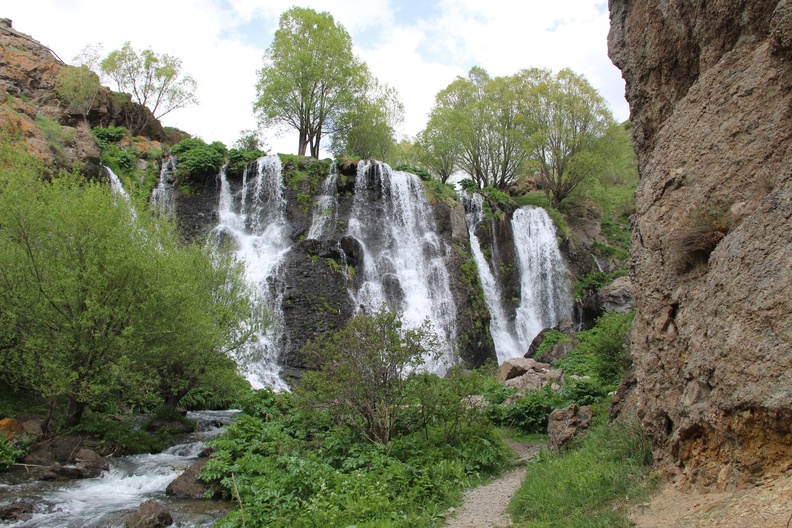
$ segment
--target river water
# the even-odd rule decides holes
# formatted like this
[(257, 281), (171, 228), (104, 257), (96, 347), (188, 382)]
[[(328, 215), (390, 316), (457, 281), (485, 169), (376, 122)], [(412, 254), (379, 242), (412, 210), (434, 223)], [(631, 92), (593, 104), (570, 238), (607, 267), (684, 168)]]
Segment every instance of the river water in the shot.
[(170, 511), (174, 519), (174, 526), (187, 527), (209, 527), (232, 505), (224, 502), (172, 498), (165, 495), (165, 488), (188, 467), (194, 463), (206, 446), (205, 442), (222, 431), (238, 411), (203, 411), (188, 413), (187, 417), (197, 422), (199, 431), (176, 438), (178, 443), (158, 454), (143, 454), (108, 459), (110, 468), (97, 478), (49, 482), (16, 480), (9, 474), (0, 473), (0, 504), (21, 500), (35, 503), (35, 514), (27, 521), (0, 521), (1, 527), (50, 528), (98, 528), (123, 527), (125, 515), (137, 510), (140, 503), (150, 499), (158, 500)]

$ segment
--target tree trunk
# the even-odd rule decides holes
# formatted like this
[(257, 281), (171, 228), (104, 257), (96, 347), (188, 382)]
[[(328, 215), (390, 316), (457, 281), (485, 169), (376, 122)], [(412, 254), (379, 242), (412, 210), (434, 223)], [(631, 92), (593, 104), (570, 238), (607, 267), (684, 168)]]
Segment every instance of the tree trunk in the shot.
[(87, 406), (85, 402), (80, 402), (70, 397), (65, 426), (68, 429), (77, 426), (81, 421), (82, 416)]

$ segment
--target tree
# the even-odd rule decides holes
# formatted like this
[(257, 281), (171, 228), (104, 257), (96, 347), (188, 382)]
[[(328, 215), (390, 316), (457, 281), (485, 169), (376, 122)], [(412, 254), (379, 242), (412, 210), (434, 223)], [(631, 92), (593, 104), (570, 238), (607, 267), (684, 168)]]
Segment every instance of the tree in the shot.
[(614, 121), (604, 99), (582, 76), (564, 68), (555, 77), (546, 71), (531, 70), (520, 73), (525, 79), (526, 102), (522, 114), (522, 121), (528, 141), (526, 147), (530, 153), (531, 162), (536, 169), (549, 200), (558, 208), (561, 201), (575, 191), (584, 180), (594, 174), (591, 148)]
[(191, 76), (183, 73), (181, 60), (166, 54), (158, 55), (149, 48), (139, 53), (133, 49), (130, 42), (126, 42), (120, 50), (111, 51), (100, 63), (101, 72), (116, 83), (118, 91), (131, 94), (134, 101), (149, 108), (156, 119), (178, 109), (197, 103), (195, 95), (197, 83)]
[(333, 125), (365, 88), (365, 65), (353, 55), (351, 38), (342, 25), (336, 23), (328, 12), (319, 13), (309, 8), (293, 7), (281, 15), (279, 26), (272, 43), (266, 52), (256, 88), (258, 97), (254, 107), (263, 126), (284, 125), (298, 130), (298, 155), (305, 155), (309, 146), (311, 156), (318, 157), (321, 139), (327, 131), (332, 131)]
[(519, 124), (519, 113), (521, 105), (522, 87), (519, 79), (515, 77), (491, 78), (483, 68), (473, 67), (466, 78), (459, 77), (438, 94), (426, 129), (421, 135), (421, 144), (425, 153), (425, 163), (440, 175), (450, 175), (455, 166), (467, 172), (480, 188), (490, 186), (505, 188), (515, 181), (523, 169), (527, 156), (523, 147), (523, 136)]
[(58, 76), (56, 88), (56, 92), (61, 99), (67, 104), (68, 112), (81, 115), (83, 123), (87, 125), (87, 115), (93, 107), (94, 103), (99, 92), (100, 82), (98, 75), (92, 71), (87, 66), (84, 65), (80, 66), (67, 66), (62, 69)]
[[(189, 392), (203, 388), (221, 394), (243, 383), (229, 354), (248, 340), (261, 321), (254, 313), (240, 266), (229, 256), (180, 241), (173, 222), (140, 208), (135, 216), (128, 207), (118, 203), (107, 187), (74, 174), (62, 175), (46, 183), (41, 177), (44, 169), (0, 142), (0, 165), (3, 169), (3, 180), (0, 184), (0, 350), (0, 383), (34, 393), (46, 401), (50, 416), (58, 412), (67, 426), (78, 424), (86, 408), (112, 412), (123, 408), (150, 407), (159, 403), (175, 404)], [(232, 382), (227, 388), (217, 385), (218, 378)]]
[(361, 432), (371, 442), (387, 445), (393, 435), (396, 424), (411, 413), (407, 403), (415, 387), (407, 382), (407, 376), (423, 363), (426, 357), (439, 354), (438, 341), (427, 322), (415, 329), (404, 329), (398, 316), (382, 308), (375, 313), (362, 312), (353, 317), (345, 327), (308, 342), (302, 350), (315, 370), (309, 370), (303, 376), (297, 392), (303, 403), (316, 407), (329, 408), (333, 416)]
[(403, 120), (404, 107), (395, 89), (382, 84), (374, 78), (367, 77), (367, 85), (364, 93), (353, 99), (351, 105), (337, 118), (332, 135), (331, 150), (336, 157), (345, 154), (362, 158), (372, 158), (384, 160), (396, 143), (396, 130)]

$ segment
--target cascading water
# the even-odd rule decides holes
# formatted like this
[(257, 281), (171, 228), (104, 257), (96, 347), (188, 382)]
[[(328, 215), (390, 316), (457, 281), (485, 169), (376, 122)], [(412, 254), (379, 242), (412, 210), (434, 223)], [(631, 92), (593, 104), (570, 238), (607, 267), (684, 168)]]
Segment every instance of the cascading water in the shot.
[(400, 315), (407, 329), (417, 327), (428, 319), (444, 344), (443, 357), (438, 360), (426, 358), (425, 369), (442, 374), (455, 360), (454, 346), (456, 339), (456, 308), (450, 286), (451, 282), (446, 263), (446, 248), (436, 229), (431, 207), (426, 198), (424, 188), (418, 177), (412, 174), (393, 170), (386, 164), (374, 161), (366, 161), (359, 164), (355, 186), (355, 193), (348, 233), (359, 241), (363, 249), (363, 276), (358, 288), (353, 294), (357, 306), (372, 312), (380, 309), (383, 304)]
[(517, 250), (521, 281), (521, 300), (516, 315), (516, 323), (517, 335), (522, 351), (526, 351), (535, 336), (544, 328), (553, 327), (563, 320), (571, 318), (573, 305), (566, 268), (557, 243), (554, 224), (544, 209), (532, 206), (525, 206), (515, 211), (512, 220), (515, 247)]
[(277, 155), (258, 158), (256, 174), (252, 176), (245, 171), (241, 188), (235, 192), (226, 176), (225, 169), (221, 172), (221, 186), (219, 208), (219, 224), (213, 231), (213, 238), (221, 240), (227, 238), (233, 239), (236, 257), (245, 264), (245, 279), (258, 296), (255, 302), (265, 306), (270, 316), (266, 331), (256, 336), (256, 340), (237, 354), (237, 362), (246, 372), (249, 380), (255, 388), (268, 387), (276, 389), (287, 389), (286, 383), (280, 378), (277, 362), (279, 348), (278, 344), (283, 335), (283, 317), (281, 309), (281, 295), (274, 291), (272, 281), (283, 258), (290, 246), (289, 229), (285, 213), (286, 206), (283, 194), (280, 159)]
[(157, 187), (153, 189), (151, 197), (151, 203), (162, 212), (169, 215), (173, 215), (175, 211), (175, 199), (173, 190), (175, 181), (176, 157), (170, 156), (164, 159), (161, 168)]
[(466, 193), (463, 197), (466, 213), (465, 217), (468, 228), (471, 248), (478, 270), (479, 277), (490, 314), (490, 332), (496, 351), (498, 362), (501, 363), (507, 359), (522, 355), (520, 346), (517, 341), (515, 328), (503, 308), (501, 288), (480, 248), (480, 243), (475, 233), (476, 227), (484, 221), (485, 217), (482, 206), (483, 198), (480, 194), (467, 195)]
[(520, 303), (514, 315), (508, 314), (503, 307), (501, 288), (487, 260), (482, 253), (475, 230), (485, 219), (482, 207), (483, 199), (481, 195), (465, 195), (466, 220), (470, 236), (471, 250), (477, 265), (479, 276), (491, 317), (490, 329), (499, 362), (524, 354), (537, 334), (544, 328), (556, 326), (560, 321), (571, 317), (572, 305), (565, 265), (557, 245), (554, 226), (546, 211), (538, 207), (526, 206), (515, 211), (511, 222), (520, 273)]
[(315, 197), (311, 226), (306, 238), (318, 240), (323, 240), (336, 229), (338, 209), (337, 188), (338, 172), (334, 164), (332, 171), (323, 182), (320, 190), (321, 194)]
[(9, 500), (19, 500), (35, 503), (35, 508), (31, 519), (10, 524), (15, 528), (73, 528), (115, 526), (123, 526), (123, 515), (137, 509), (140, 503), (149, 499), (155, 499), (165, 504), (179, 526), (212, 526), (216, 518), (200, 511), (198, 501), (169, 499), (165, 494), (166, 487), (188, 466), (195, 462), (200, 453), (206, 450), (205, 442), (221, 431), (239, 411), (203, 411), (188, 413), (188, 417), (198, 423), (198, 431), (182, 438), (180, 444), (172, 446), (161, 453), (109, 458), (110, 469), (97, 478), (50, 482), (46, 481), (28, 481), (14, 482), (0, 473), (0, 504)]

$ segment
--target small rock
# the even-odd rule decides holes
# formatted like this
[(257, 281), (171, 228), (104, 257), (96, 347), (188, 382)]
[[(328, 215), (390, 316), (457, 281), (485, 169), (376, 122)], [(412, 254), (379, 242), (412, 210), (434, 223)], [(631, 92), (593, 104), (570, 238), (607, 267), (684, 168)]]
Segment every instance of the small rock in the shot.
[(588, 406), (578, 407), (575, 403), (565, 408), (554, 410), (549, 417), (547, 433), (548, 435), (548, 447), (551, 451), (560, 452), (576, 436), (586, 431), (589, 427), (593, 414), (592, 406)]
[(34, 512), (35, 504), (29, 501), (21, 501), (17, 501), (1, 505), (0, 506), (0, 519), (4, 520), (21, 521), (29, 520)]

